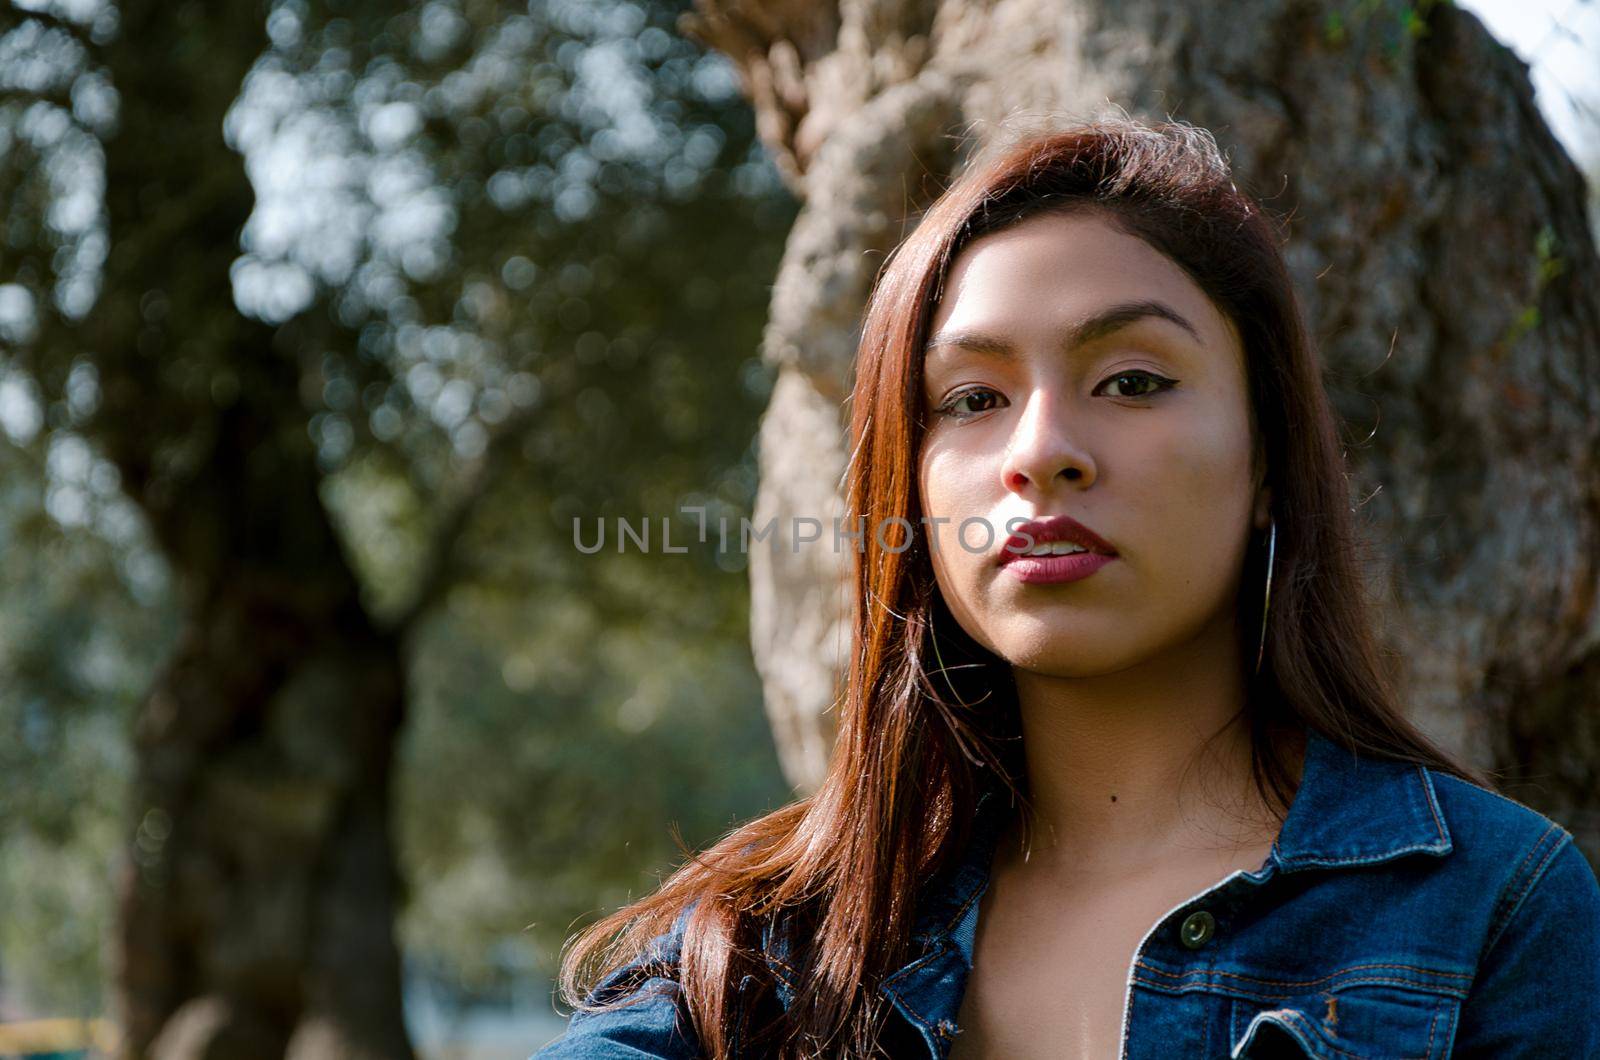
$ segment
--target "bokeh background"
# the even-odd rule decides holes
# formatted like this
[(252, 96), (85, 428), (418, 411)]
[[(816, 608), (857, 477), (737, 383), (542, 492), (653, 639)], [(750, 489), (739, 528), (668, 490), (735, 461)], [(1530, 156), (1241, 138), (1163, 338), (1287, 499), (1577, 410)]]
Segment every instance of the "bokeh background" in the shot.
[[(850, 115), (817, 120), (824, 82), (851, 79), (848, 48), (773, 42), (799, 20), (791, 3), (702, 4), (702, 34), (687, 32), (691, 4), (652, 0), (147, 2), (0, 0), (0, 1055), (525, 1057), (563, 1029), (550, 987), (562, 943), (577, 927), (645, 892), (691, 848), (805, 790), (818, 741), (774, 704), (797, 710), (782, 666), (783, 620), (752, 621), (750, 557), (710, 547), (584, 554), (573, 546), (573, 519), (669, 519), (675, 541), (694, 543), (693, 507), (736, 520), (760, 508), (762, 418), (801, 329), (779, 273), (831, 275), (795, 227), (813, 189), (800, 178)], [(1577, 199), (1593, 232), (1600, 158), (1600, 6), (1478, 0), (1466, 6), (1530, 67), (1538, 114), (1589, 184)], [(1361, 2), (1318, 6), (1310, 22), (1329, 49), (1385, 19), (1422, 41), (1438, 8)], [(1469, 738), (1457, 743), (1508, 769), (1544, 745)], [(936, 6), (878, 3), (875, 26), (892, 37)], [(1595, 320), (1553, 340), (1585, 351), (1594, 388)], [(756, 586), (792, 586), (805, 572), (756, 572)], [(1485, 71), (1451, 68), (1463, 96)], [(1570, 825), (1594, 805), (1555, 800)], [(1364, 238), (1359, 213), (1340, 238)], [(757, 63), (732, 42), (760, 42)], [(1284, 157), (1315, 168), (1317, 151)]]

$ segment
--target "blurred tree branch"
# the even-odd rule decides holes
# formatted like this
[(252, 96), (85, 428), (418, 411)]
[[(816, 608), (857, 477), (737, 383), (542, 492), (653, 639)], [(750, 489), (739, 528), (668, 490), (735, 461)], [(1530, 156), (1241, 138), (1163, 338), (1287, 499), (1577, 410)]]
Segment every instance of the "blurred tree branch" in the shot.
[(517, 457), (528, 427), (539, 418), (533, 408), (523, 408), (513, 413), (493, 430), (483, 453), (472, 459), (458, 477), (452, 495), (425, 548), (421, 574), (412, 597), (390, 624), (391, 633), (403, 637), (408, 634), (419, 618), (441, 599), (455, 581), (470, 571), (461, 542), (481, 504), (507, 472), (507, 465)]

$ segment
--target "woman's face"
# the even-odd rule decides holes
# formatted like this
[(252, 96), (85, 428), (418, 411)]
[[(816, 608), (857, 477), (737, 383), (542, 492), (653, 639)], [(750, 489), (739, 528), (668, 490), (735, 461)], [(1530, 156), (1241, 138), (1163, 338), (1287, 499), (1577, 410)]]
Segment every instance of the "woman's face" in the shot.
[[(1057, 677), (1114, 674), (1231, 622), (1251, 526), (1266, 528), (1270, 498), (1252, 479), (1252, 440), (1244, 355), (1237, 331), (1176, 262), (1095, 214), (1037, 216), (973, 241), (953, 262), (925, 352), (924, 417), (928, 425), (919, 460), (919, 487), (938, 585), (951, 614), (974, 639), (1017, 667)], [(1019, 522), (1063, 515), (1079, 521), (1115, 550), (1115, 557), (1022, 558), (1006, 546)]]

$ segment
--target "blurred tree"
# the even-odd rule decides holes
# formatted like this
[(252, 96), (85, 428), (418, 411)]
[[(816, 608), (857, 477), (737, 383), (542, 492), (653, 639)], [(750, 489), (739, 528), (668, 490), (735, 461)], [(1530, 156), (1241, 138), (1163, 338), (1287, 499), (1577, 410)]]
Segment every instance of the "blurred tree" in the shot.
[[(116, 101), (85, 110), (104, 124), (79, 157), (103, 151), (103, 220), (97, 295), (50, 298), (51, 268), (22, 253), (9, 277), (27, 293), (40, 334), (16, 359), (48, 395), (60, 392), (75, 362), (91, 366), (99, 397), (77, 430), (107, 456), (172, 570), (183, 625), (139, 711), (132, 804), (138, 829), (120, 888), (117, 970), (125, 1054), (283, 1056), (286, 1046), (306, 1055), (410, 1055), (399, 1003), (400, 965), (392, 927), (398, 897), (388, 824), (389, 776), (404, 701), (397, 634), (373, 623), (317, 492), (318, 454), (305, 428), (301, 358), (310, 353), (294, 326), (279, 329), (235, 311), (230, 271), (254, 200), (242, 160), (223, 138), (223, 115), (267, 43), (263, 10), (129, 2), (116, 9), (116, 27), (105, 32), (37, 13), (28, 21), (62, 38)], [(73, 119), (79, 119), (76, 78), (66, 81)]]
[[(727, 63), (668, 33), (681, 4), (383, 5), (285, 3), (220, 11), (190, 4), (11, 8), (0, 47), (0, 120), (7, 226), (0, 254), (0, 316), (11, 411), (5, 419), (28, 555), (69, 554), (97, 572), (95, 622), (94, 688), (67, 671), (66, 608), (37, 623), (7, 616), (6, 720), (29, 734), (20, 764), (61, 807), (57, 832), (40, 831), (48, 810), (7, 784), (6, 866), (30, 866), (14, 893), (42, 898), (43, 851), (94, 850), (123, 789), (54, 775), (69, 751), (130, 778), (131, 834), (120, 900), (116, 974), (129, 1055), (407, 1055), (391, 917), (400, 900), (388, 828), (390, 779), (402, 716), (414, 714), (399, 777), (401, 854), (415, 882), (402, 932), (425, 963), (451, 965), (467, 984), (522, 969), (546, 972), (571, 920), (617, 903), (673, 858), (665, 824), (676, 819), (693, 846), (785, 794), (749, 665), (742, 555), (697, 547), (692, 556), (576, 551), (573, 518), (672, 519), (684, 541), (693, 533), (678, 505), (747, 513), (754, 488), (751, 436), (770, 378), (752, 354), (792, 203), (761, 152)], [(7, 965), (92, 950), (92, 920), (73, 938), (6, 917)], [(8, 606), (66, 583), (37, 564), (7, 569)], [(131, 770), (110, 735), (136, 700), (138, 741)]]
[[(0, 700), (0, 929), (0, 988), (7, 1006), (35, 1000), (53, 1010), (87, 1014), (101, 1012), (97, 976), (103, 942), (110, 932), (109, 854), (119, 844), (129, 763), (128, 726), (131, 708), (174, 635), (169, 611), (154, 605), (158, 594), (137, 518), (88, 449), (64, 430), (54, 443), (23, 446), (0, 443)], [(12, 373), (0, 385), (0, 418), (8, 431), (30, 426), (16, 392), (24, 384)]]
[[(995, 132), (1092, 116), (1101, 100), (1149, 118), (1177, 117), (1216, 131), (1242, 183), (1294, 221), (1289, 255), (1328, 365), (1328, 384), (1352, 431), (1352, 503), (1363, 507), (1390, 563), (1374, 576), (1419, 723), (1476, 762), (1506, 771), (1508, 789), (1571, 827), (1593, 858), (1600, 856), (1600, 717), (1594, 706), (1600, 673), (1600, 291), (1583, 179), (1534, 106), (1526, 65), (1451, 3), (1246, 3), (1207, 8), (1085, 2), (982, 5), (882, 2), (820, 4), (781, 0), (699, 0), (683, 28), (737, 62), (763, 138), (802, 205), (773, 293), (763, 352), (779, 373), (763, 423), (758, 521), (839, 511), (834, 492), (845, 463), (839, 416), (861, 308), (880, 263), (908, 222)], [(752, 553), (756, 654), (788, 777), (804, 788), (824, 769), (849, 594), (837, 591), (849, 552)]]

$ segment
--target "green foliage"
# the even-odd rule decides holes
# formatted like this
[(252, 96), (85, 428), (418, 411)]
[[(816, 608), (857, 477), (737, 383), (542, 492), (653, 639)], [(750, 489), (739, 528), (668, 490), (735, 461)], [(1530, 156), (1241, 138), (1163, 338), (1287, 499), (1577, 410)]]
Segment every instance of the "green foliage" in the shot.
[(1430, 14), (1434, 8), (1451, 6), (1451, 0), (1355, 0), (1345, 8), (1331, 7), (1322, 18), (1322, 39), (1331, 48), (1342, 48), (1353, 43), (1361, 48), (1376, 45), (1391, 68), (1398, 69), (1413, 43), (1430, 33)]
[[(103, 1011), (104, 956), (113, 928), (112, 877), (122, 840), (121, 808), (130, 767), (129, 731), (134, 705), (175, 636), (176, 623), (159, 559), (151, 550), (132, 506), (98, 475), (106, 489), (70, 498), (80, 443), (65, 428), (26, 445), (0, 444), (0, 633), (0, 862), (0, 981), (12, 1001), (55, 1014), (93, 1015)], [(64, 409), (51, 408), (50, 418), (66, 420)]]
[(1524, 337), (1538, 327), (1542, 318), (1538, 303), (1546, 286), (1566, 270), (1566, 260), (1559, 254), (1560, 240), (1551, 226), (1545, 224), (1534, 238), (1533, 289), (1529, 301), (1522, 306), (1490, 348), (1490, 356), (1496, 360), (1501, 359)]
[[(786, 799), (747, 646), (747, 581), (700, 547), (687, 554), (581, 554), (573, 545), (572, 519), (672, 519), (680, 503), (748, 512), (754, 492), (753, 439), (769, 376), (756, 358), (768, 289), (793, 209), (755, 145), (750, 114), (731, 94), (711, 103), (693, 90), (694, 50), (665, 32), (675, 11), (657, 8), (644, 76), (653, 93), (644, 104), (716, 151), (693, 183), (685, 170), (613, 160), (598, 164), (587, 213), (553, 222), (547, 210), (503, 210), (482, 199), (460, 208), (459, 266), (477, 290), (478, 326), (500, 328), (537, 382), (536, 418), (510, 476), (481, 507), (460, 557), (470, 576), (413, 642), (412, 723), (403, 759), (401, 817), (414, 898), (404, 924), (411, 951), (445, 955), (468, 981), (489, 982), (500, 970), (530, 964), (547, 973), (573, 924), (636, 897), (679, 858), (667, 829), (676, 822), (691, 846), (710, 841), (736, 821)], [(512, 133), (475, 144), (460, 134), (440, 153), (461, 195), (487, 195), (492, 167), (528, 148)], [(535, 136), (567, 153), (604, 150), (604, 130), (547, 121)], [(418, 303), (462, 323), (461, 293), (427, 288)], [(578, 53), (554, 37), (546, 42), (553, 80)], [(520, 105), (559, 98), (548, 80)], [(678, 519), (674, 539), (689, 540), (689, 525)], [(511, 931), (515, 947), (496, 946)]]
[[(281, 326), (282, 347), (301, 364), (304, 433), (318, 448), (321, 496), (341, 533), (370, 613), (385, 621), (407, 612), (453, 513), (487, 466), (486, 485), (447, 554), (452, 586), (409, 632), (410, 717), (396, 780), (396, 824), (409, 893), (401, 934), (415, 960), (469, 990), (530, 969), (547, 973), (574, 924), (639, 895), (678, 860), (672, 825), (695, 847), (786, 798), (750, 658), (742, 558), (712, 552), (583, 555), (573, 546), (572, 519), (676, 519), (675, 540), (691, 537), (680, 504), (747, 514), (755, 485), (752, 441), (771, 377), (757, 355), (769, 288), (795, 208), (760, 149), (730, 66), (675, 34), (683, 3), (557, 0), (531, 5), (286, 0), (267, 16), (273, 48), (259, 61), (228, 118), (228, 137), (249, 159), (259, 201), (233, 277), (240, 310)], [(178, 616), (132, 506), (113, 481), (93, 503), (118, 510), (117, 531), (45, 503), (62, 478), (42, 455), (73, 436), (75, 402), (94, 404), (69, 331), (94, 280), (95, 211), (64, 227), (45, 222), (53, 203), (82, 189), (94, 202), (95, 137), (109, 127), (94, 107), (92, 55), (53, 34), (72, 117), (49, 142), (17, 133), (64, 112), (60, 103), (0, 101), (0, 175), (10, 208), (0, 252), (0, 282), (27, 292), (27, 314), (0, 317), (7, 371), (23, 373), (43, 414), (38, 435), (0, 443), (7, 550), (0, 646), (0, 719), (6, 744), (0, 803), (0, 978), (26, 984), (43, 1010), (96, 1008), (117, 849), (134, 831), (122, 815), (134, 708), (176, 635)], [(251, 377), (245, 365), (173, 361), (182, 390), (222, 400)], [(217, 334), (237, 309), (220, 305), (181, 326)], [(157, 291), (139, 306), (148, 323), (163, 318)]]
[(1536, 279), (1535, 284), (1537, 289), (1541, 289), (1553, 279), (1565, 271), (1566, 261), (1558, 252), (1560, 248), (1560, 239), (1549, 224), (1542, 227), (1535, 240)]

